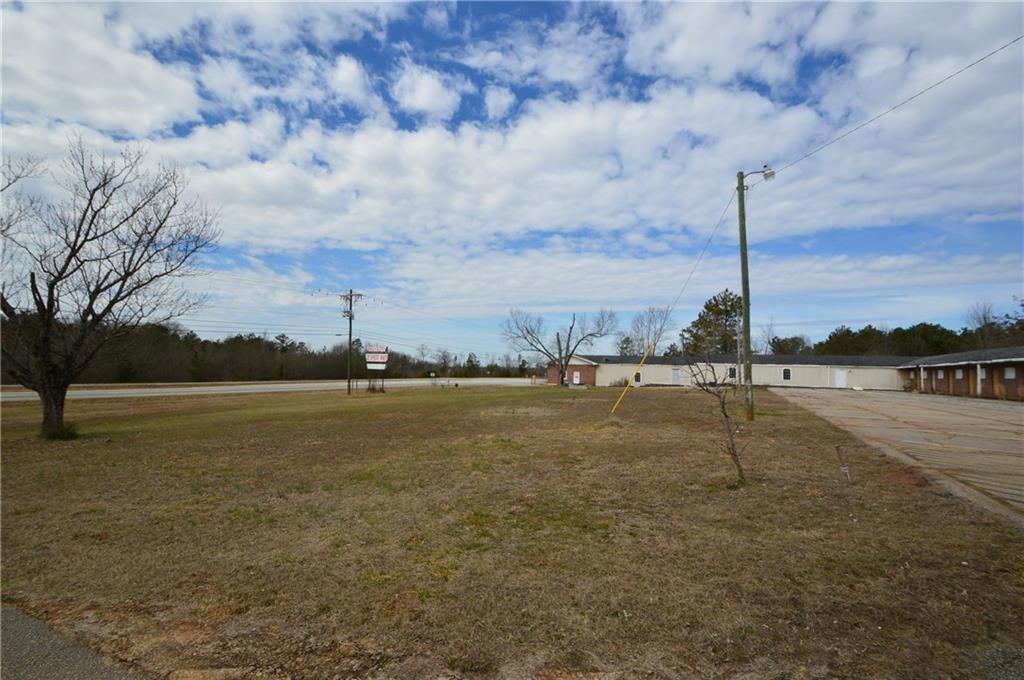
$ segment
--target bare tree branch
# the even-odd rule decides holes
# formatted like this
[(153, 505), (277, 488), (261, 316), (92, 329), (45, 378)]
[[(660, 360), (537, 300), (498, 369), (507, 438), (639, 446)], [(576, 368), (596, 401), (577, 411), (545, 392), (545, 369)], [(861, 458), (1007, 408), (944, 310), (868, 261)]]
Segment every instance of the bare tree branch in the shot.
[(534, 352), (541, 355), (558, 368), (560, 384), (564, 383), (569, 363), (580, 347), (590, 347), (597, 340), (614, 333), (617, 323), (614, 312), (607, 310), (601, 310), (596, 318), (590, 320), (587, 316), (573, 314), (568, 328), (557, 330), (553, 336), (546, 337), (545, 323), (543, 317), (529, 313), (519, 309), (512, 309), (502, 328), (503, 337), (517, 351)]
[(666, 328), (672, 323), (672, 311), (668, 306), (662, 307), (651, 306), (633, 316), (628, 333), (624, 331), (619, 333), (619, 345), (631, 347), (635, 351), (642, 353), (653, 346), (652, 354), (657, 354), (658, 347), (662, 342)]
[(687, 365), (691, 375), (693, 383), (704, 392), (716, 399), (724, 432), (722, 447), (725, 452), (730, 458), (736, 470), (739, 485), (745, 484), (745, 474), (741, 458), (741, 451), (737, 449), (735, 435), (736, 431), (728, 407), (730, 397), (735, 394), (736, 385), (719, 379), (716, 369), (708, 356), (703, 359), (690, 359)]
[[(64, 191), (64, 199), (53, 203), (31, 198), (32, 209), (21, 218), (4, 203), (4, 224), (21, 225), (4, 232), (5, 263), (0, 302), (4, 323), (3, 356), (12, 376), (41, 395), (44, 406), (44, 431), (63, 429), (63, 401), (67, 388), (107, 342), (145, 323), (163, 323), (194, 308), (201, 300), (179, 288), (178, 279), (196, 272), (191, 265), (197, 255), (211, 248), (219, 236), (216, 213), (187, 195), (187, 180), (174, 165), (161, 165), (153, 170), (147, 169), (143, 150), (129, 147), (113, 158), (89, 152), (80, 138), (72, 138), (57, 183)], [(4, 187), (15, 186), (17, 175), (39, 167), (27, 161), (4, 170)]]

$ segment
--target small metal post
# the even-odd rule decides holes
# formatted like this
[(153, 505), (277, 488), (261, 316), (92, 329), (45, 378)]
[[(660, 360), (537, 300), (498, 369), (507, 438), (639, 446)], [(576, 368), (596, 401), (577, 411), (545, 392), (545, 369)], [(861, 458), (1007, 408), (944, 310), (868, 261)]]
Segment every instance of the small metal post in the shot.
[(837, 445), (835, 447), (838, 459), (839, 459), (841, 472), (843, 473), (848, 483), (852, 483), (852, 479), (850, 474), (849, 467), (846, 461), (842, 452), (841, 446)]

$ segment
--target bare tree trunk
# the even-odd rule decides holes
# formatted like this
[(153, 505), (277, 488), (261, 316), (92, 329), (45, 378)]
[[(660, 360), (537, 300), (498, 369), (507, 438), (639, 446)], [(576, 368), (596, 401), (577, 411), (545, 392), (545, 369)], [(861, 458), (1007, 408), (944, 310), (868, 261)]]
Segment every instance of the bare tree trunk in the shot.
[(61, 381), (51, 380), (41, 383), (38, 392), (43, 408), (43, 419), (41, 429), (42, 436), (49, 439), (56, 439), (67, 438), (71, 432), (64, 425), (65, 402), (68, 386)]
[(737, 471), (739, 485), (745, 484), (745, 474), (742, 465), (740, 455), (737, 449), (736, 445), (732, 420), (728, 413), (726, 403), (724, 399), (720, 399), (720, 406), (723, 424), (726, 435), (726, 450), (732, 460)]

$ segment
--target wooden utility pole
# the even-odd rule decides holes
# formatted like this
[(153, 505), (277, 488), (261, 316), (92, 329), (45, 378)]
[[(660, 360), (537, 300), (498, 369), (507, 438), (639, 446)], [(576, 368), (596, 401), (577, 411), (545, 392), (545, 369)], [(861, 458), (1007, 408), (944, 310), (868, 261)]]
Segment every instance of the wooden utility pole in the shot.
[(343, 311), (343, 316), (348, 319), (348, 335), (347, 368), (346, 376), (347, 384), (347, 394), (351, 396), (352, 390), (351, 382), (352, 352), (352, 326), (354, 317), (353, 308), (353, 304), (356, 299), (363, 297), (363, 293), (355, 293), (351, 288), (347, 293), (340, 296), (347, 306)]
[(752, 375), (752, 358), (750, 320), (750, 290), (748, 268), (745, 205), (745, 174), (741, 170), (737, 175), (737, 186), (739, 233), (739, 241), (741, 265), (743, 316), (743, 346), (744, 364), (743, 368), (746, 396), (746, 420), (750, 421), (754, 420), (754, 401)]

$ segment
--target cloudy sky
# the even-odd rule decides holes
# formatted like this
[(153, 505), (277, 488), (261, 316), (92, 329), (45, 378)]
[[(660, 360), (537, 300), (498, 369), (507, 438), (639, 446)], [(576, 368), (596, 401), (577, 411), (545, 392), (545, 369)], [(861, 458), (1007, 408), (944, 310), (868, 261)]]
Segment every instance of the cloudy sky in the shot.
[[(99, 150), (142, 140), (153, 158), (172, 160), (187, 170), (193, 190), (221, 211), (222, 247), (202, 264), (210, 273), (192, 285), (211, 294), (210, 306), (184, 322), (209, 338), (241, 331), (284, 332), (320, 347), (344, 329), (335, 293), (351, 287), (368, 294), (356, 313), (356, 333), (409, 352), (422, 343), (459, 352), (503, 353), (499, 323), (512, 305), (551, 316), (613, 308), (625, 326), (632, 311), (673, 301), (733, 193), (736, 171), (784, 166), (829, 139), (1024, 33), (1021, 3), (990, 4), (326, 4), (3, 4), (3, 152), (58, 159), (72, 132)], [(987, 300), (1005, 312), (1022, 289), (1022, 194), (1024, 190), (1024, 51), (1020, 42), (886, 117), (752, 189), (747, 201), (754, 328), (773, 318), (776, 330), (819, 338), (838, 323), (895, 325), (931, 320), (958, 328), (970, 303)], [(708, 296), (726, 287), (739, 290), (736, 209), (732, 204), (679, 304), (675, 320), (684, 326)]]

